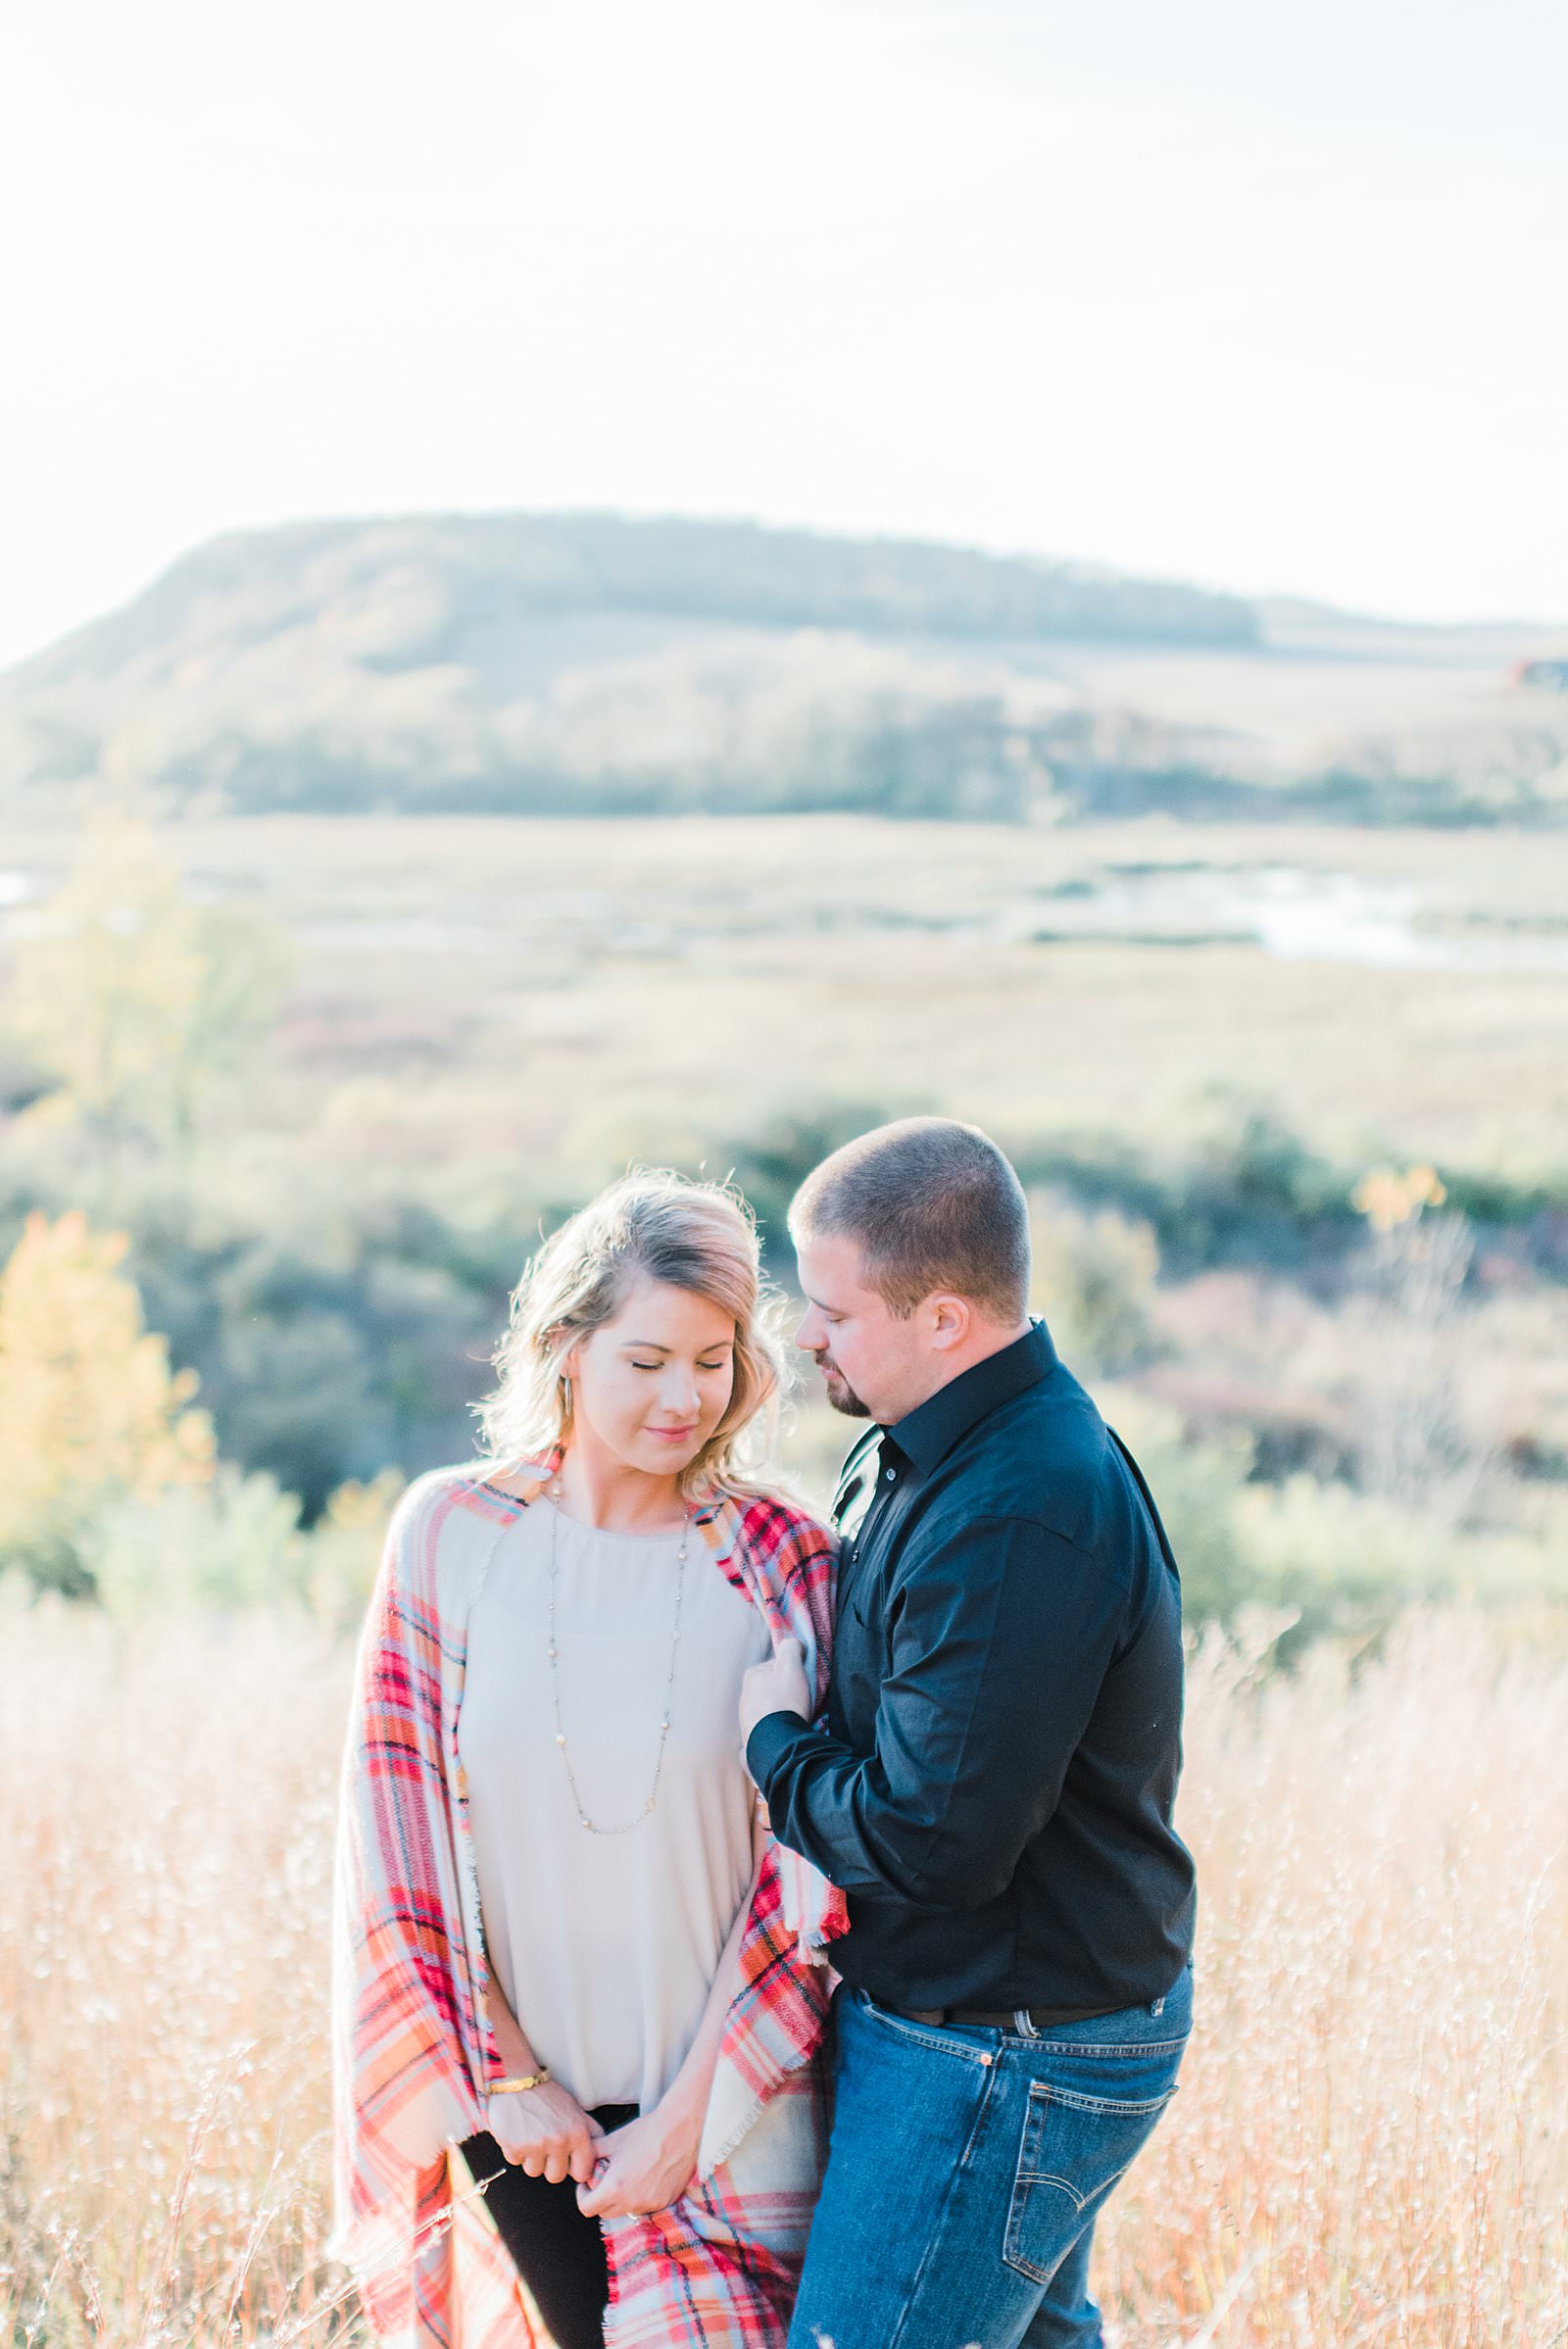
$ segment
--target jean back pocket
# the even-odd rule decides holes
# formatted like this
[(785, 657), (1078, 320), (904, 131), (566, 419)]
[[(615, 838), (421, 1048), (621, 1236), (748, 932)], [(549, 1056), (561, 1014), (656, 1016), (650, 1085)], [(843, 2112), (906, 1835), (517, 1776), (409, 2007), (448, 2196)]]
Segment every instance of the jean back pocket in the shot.
[(1036, 2282), (1047, 2283), (1145, 2143), (1162, 2110), (1176, 2093), (1174, 2085), (1152, 2099), (1133, 2101), (1099, 2097), (1038, 2080), (1029, 2086), (1027, 2111), (1006, 2222), (1004, 2255), (1006, 2264)]

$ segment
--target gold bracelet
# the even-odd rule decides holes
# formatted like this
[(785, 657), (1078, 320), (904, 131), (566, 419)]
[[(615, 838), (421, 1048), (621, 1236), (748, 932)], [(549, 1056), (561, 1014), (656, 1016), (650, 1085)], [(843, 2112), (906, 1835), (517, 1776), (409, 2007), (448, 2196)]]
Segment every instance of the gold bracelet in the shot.
[(492, 2096), (503, 2093), (517, 2093), (529, 2091), (551, 2079), (550, 2067), (542, 2065), (527, 2075), (510, 2076), (488, 2083), (487, 2094)]

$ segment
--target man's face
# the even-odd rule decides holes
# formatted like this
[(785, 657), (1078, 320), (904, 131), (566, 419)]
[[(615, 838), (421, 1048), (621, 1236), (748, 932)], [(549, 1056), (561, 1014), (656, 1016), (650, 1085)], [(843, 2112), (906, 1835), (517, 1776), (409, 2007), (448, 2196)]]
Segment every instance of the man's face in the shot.
[(798, 1346), (811, 1353), (824, 1377), (828, 1402), (843, 1415), (893, 1423), (923, 1398), (926, 1359), (917, 1318), (899, 1320), (879, 1294), (863, 1283), (860, 1250), (848, 1235), (827, 1234), (797, 1242), (798, 1278), (808, 1307), (795, 1335)]

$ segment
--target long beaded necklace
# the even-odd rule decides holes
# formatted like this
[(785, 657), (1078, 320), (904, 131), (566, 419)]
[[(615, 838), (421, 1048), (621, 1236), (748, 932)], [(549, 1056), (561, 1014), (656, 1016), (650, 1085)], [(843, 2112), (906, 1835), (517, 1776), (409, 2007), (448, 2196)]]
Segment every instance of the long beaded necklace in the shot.
[[(558, 1564), (557, 1545), (561, 1510), (552, 1504), (549, 1569), (549, 1609), (548, 1645), (556, 1725), (556, 1740), (564, 1761), (569, 1789), (583, 1830), (599, 1835), (612, 1835), (632, 1832), (655, 1808), (668, 1731), (678, 1645), (692, 1512), (688, 1505), (677, 1555), (676, 1595), (669, 1663), (661, 1708), (659, 1744), (651, 1792), (641, 1810), (622, 1824), (607, 1827), (594, 1822), (589, 1816), (572, 1768), (567, 1740), (563, 1725), (556, 1617)], [(553, 1504), (560, 1493), (559, 1481), (552, 1493)]]

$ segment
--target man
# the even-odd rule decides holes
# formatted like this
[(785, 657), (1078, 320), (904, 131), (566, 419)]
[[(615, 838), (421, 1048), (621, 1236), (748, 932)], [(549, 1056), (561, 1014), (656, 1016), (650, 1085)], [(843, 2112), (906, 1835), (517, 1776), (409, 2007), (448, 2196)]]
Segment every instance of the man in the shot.
[(924, 1117), (880, 1128), (833, 1154), (805, 1183), (790, 1212), (807, 1310), (797, 1338), (821, 1367), (834, 1408), (874, 1422), (849, 1454), (835, 1509), (842, 1540), (836, 1643), (825, 1725), (815, 1727), (795, 1643), (748, 1674), (741, 1711), (749, 1764), (778, 1835), (845, 1890), (850, 1930), (836, 1944), (837, 2081), (830, 2154), (791, 2332), (790, 2349), (1098, 2348), (1102, 2338), (1087, 2276), (1094, 2219), (1171, 2094), (1191, 2020), (1194, 1867), (1170, 1823), (1180, 1761), (1182, 1663), (1176, 1566), (1141, 1474), (1030, 1315), (1027, 1202), (1004, 1155), (975, 1127)]

